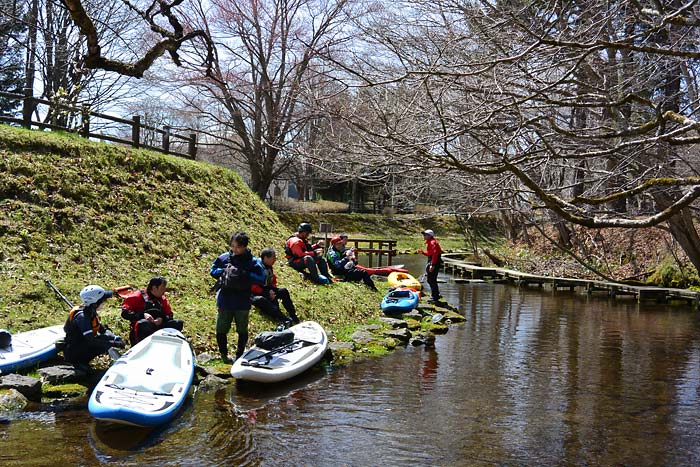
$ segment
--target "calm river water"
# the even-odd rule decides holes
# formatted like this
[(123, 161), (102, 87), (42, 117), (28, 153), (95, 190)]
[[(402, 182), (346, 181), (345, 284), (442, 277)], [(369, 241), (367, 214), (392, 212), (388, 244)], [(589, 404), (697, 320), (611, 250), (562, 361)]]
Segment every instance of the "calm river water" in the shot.
[[(594, 298), (572, 293), (500, 285), (441, 283), (443, 295), (465, 315), (466, 323), (452, 326), (448, 334), (437, 338), (435, 349), (408, 348), (384, 357), (326, 371), (319, 368), (282, 386), (232, 385), (217, 393), (197, 393), (173, 423), (153, 431), (98, 424), (90, 417), (83, 403), (67, 409), (30, 412), (0, 425), (0, 466), (71, 466), (76, 465), (153, 466), (288, 466), (292, 465), (329, 466), (696, 466), (700, 465), (700, 314), (687, 308)], [(418, 257), (400, 260), (419, 274)]]

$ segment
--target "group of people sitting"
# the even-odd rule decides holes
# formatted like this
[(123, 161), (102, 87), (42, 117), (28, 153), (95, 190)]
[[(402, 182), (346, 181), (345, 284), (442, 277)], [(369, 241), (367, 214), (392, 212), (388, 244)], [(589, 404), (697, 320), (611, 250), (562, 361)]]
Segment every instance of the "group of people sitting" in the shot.
[[(217, 308), (216, 341), (222, 360), (227, 363), (233, 363), (228, 354), (227, 335), (234, 323), (237, 335), (236, 359), (242, 355), (248, 340), (249, 313), (252, 305), (285, 328), (300, 322), (288, 289), (278, 287), (274, 267), (277, 258), (274, 248), (263, 248), (258, 259), (248, 247), (249, 237), (245, 232), (237, 231), (229, 238), (229, 250), (216, 258), (210, 267), (210, 275), (217, 280), (215, 287)], [(295, 233), (286, 240), (285, 249), (287, 264), (318, 284), (326, 284), (333, 280), (361, 281), (373, 290), (377, 289), (369, 273), (358, 265), (356, 249), (347, 247), (348, 236), (343, 234), (333, 237), (324, 258), (324, 241), (311, 245), (308, 240), (312, 230), (310, 223), (302, 222)], [(97, 356), (108, 352), (112, 348), (124, 348), (127, 343), (100, 322), (98, 313), (107, 299), (113, 296), (113, 292), (96, 285), (89, 285), (80, 292), (82, 304), (72, 309), (65, 324), (65, 360), (86, 370), (90, 361)], [(134, 291), (123, 299), (121, 317), (130, 321), (131, 329), (129, 339), (132, 346), (161, 328), (183, 329), (183, 321), (175, 319), (166, 295), (167, 280), (161, 276), (154, 276), (145, 289)], [(427, 270), (431, 282), (436, 281), (439, 257), (429, 246), (429, 258), (434, 257), (434, 265)], [(280, 303), (288, 314), (281, 313)], [(435, 283), (433, 295), (438, 291)]]
[[(362, 281), (373, 290), (378, 290), (367, 271), (358, 267), (356, 248), (347, 248), (348, 236), (344, 233), (332, 238), (325, 256), (323, 251), (324, 241), (322, 240), (312, 245), (307, 241), (313, 229), (309, 223), (303, 222), (298, 226), (298, 231), (288, 238), (285, 247), (286, 258), (290, 266), (309, 277), (314, 282), (320, 284), (327, 284), (334, 278), (349, 281)], [(334, 277), (329, 275), (329, 265), (330, 270)]]

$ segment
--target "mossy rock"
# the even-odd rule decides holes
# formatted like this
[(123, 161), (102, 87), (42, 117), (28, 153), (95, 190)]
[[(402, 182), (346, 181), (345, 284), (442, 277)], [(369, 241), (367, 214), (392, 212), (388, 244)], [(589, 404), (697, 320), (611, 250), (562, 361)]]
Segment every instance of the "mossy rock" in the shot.
[(465, 322), (466, 318), (462, 315), (453, 311), (448, 311), (443, 314), (444, 317), (443, 322), (447, 320), (449, 320), (453, 323), (458, 323)]
[(421, 329), (422, 325), (420, 321), (410, 318), (405, 319), (405, 320), (408, 326), (407, 326), (409, 330), (413, 331), (419, 329)]
[(344, 347), (338, 347), (333, 349), (332, 354), (333, 356), (332, 360), (334, 363), (338, 363), (342, 364), (351, 361), (354, 357), (355, 353), (352, 349)]
[(397, 339), (389, 337), (385, 339), (384, 343), (385, 347), (389, 350), (393, 350), (400, 345), (401, 345), (401, 342)]
[(363, 346), (358, 349), (354, 354), (364, 357), (376, 357), (386, 355), (391, 351), (385, 345), (386, 339), (380, 343), (374, 343)]
[(42, 385), (42, 396), (50, 398), (65, 398), (86, 396), (90, 389), (80, 384), (62, 384), (58, 385), (46, 384)]
[(0, 413), (13, 412), (22, 411), (27, 406), (28, 402), (27, 398), (23, 396), (20, 392), (15, 389), (0, 389)]

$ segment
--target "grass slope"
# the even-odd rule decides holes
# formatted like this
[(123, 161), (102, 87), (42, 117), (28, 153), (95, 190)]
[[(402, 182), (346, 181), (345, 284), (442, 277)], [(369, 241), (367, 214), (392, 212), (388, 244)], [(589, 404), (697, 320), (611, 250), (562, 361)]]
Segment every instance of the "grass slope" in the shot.
[[(0, 282), (0, 326), (18, 332), (41, 326), (64, 323), (68, 309), (43, 282), (49, 278), (72, 302), (79, 302), (78, 293), (83, 286), (93, 283), (109, 288), (127, 284), (143, 287), (152, 275), (161, 274), (168, 278), (170, 299), (176, 316), (185, 320), (185, 332), (197, 352), (215, 350), (214, 331), (216, 312), (214, 297), (207, 292), (213, 282), (208, 273), (211, 262), (226, 248), (231, 231), (246, 230), (251, 237), (251, 248), (256, 255), (264, 246), (274, 246), (280, 258), (289, 231), (279, 220), (247, 187), (235, 172), (219, 167), (152, 152), (87, 141), (74, 135), (23, 130), (0, 125)], [(379, 315), (380, 293), (371, 293), (362, 285), (342, 283), (327, 287), (318, 287), (301, 280), (296, 272), (279, 261), (276, 269), (280, 285), (289, 287), (302, 319), (313, 319), (341, 337), (356, 323)], [(128, 334), (128, 322), (121, 318), (117, 300), (110, 300), (102, 313), (103, 321), (124, 337)], [(253, 312), (251, 316), (251, 334), (272, 328), (272, 323)]]

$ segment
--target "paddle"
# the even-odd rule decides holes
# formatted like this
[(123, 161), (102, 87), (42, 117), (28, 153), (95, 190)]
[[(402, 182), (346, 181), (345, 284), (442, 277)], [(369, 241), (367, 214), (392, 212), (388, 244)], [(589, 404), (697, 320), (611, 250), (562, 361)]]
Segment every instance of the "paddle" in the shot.
[(114, 347), (110, 347), (107, 352), (111, 360), (114, 361), (118, 360), (121, 356), (121, 355), (118, 350)]
[(75, 306), (56, 288), (50, 280), (46, 279), (45, 284), (53, 290), (71, 309)]
[(241, 365), (246, 366), (258, 366), (259, 364), (250, 363), (256, 359), (267, 358), (265, 364), (268, 363), (275, 354), (288, 352), (292, 346), (300, 343), (304, 344), (300, 348), (310, 345), (314, 345), (318, 343), (303, 340), (301, 339), (296, 339), (289, 343), (271, 350), (267, 352), (257, 356), (249, 359), (241, 363)]

